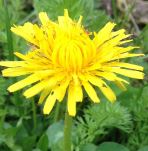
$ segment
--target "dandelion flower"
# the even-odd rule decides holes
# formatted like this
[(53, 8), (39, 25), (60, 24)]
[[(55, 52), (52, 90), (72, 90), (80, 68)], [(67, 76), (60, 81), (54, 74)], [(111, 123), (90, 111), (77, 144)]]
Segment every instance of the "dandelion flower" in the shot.
[(32, 97), (40, 93), (39, 104), (44, 103), (43, 114), (49, 114), (57, 100), (61, 103), (67, 92), (67, 107), (69, 115), (75, 116), (76, 112), (76, 104), (83, 101), (83, 91), (85, 91), (94, 103), (99, 103), (100, 101), (99, 97), (94, 87), (99, 88), (109, 101), (114, 102), (116, 98), (115, 94), (106, 82), (111, 81), (120, 87), (125, 89), (124, 83), (129, 83), (120, 75), (126, 76), (131, 78), (142, 79), (144, 75), (142, 71), (143, 67), (137, 65), (121, 62), (121, 59), (131, 57), (139, 56), (144, 54), (134, 54), (129, 52), (137, 47), (129, 46), (124, 47), (125, 44), (131, 41), (127, 39), (130, 35), (126, 35), (124, 29), (113, 31), (115, 24), (109, 21), (98, 33), (88, 33), (81, 24), (82, 17), (81, 15), (78, 21), (73, 21), (68, 14), (68, 10), (64, 10), (64, 16), (59, 16), (57, 23), (50, 20), (45, 12), (39, 13), (39, 18), (41, 22), (40, 26), (28, 22), (21, 26), (15, 26), (11, 28), (11, 31), (20, 36), (30, 43), (31, 45), (30, 49), (27, 54), (22, 54), (16, 51), (15, 54), (22, 61), (1, 61), (0, 65), (8, 68), (2, 71), (3, 76), (8, 77), (15, 77), (25, 75), (27, 75), (27, 77), (17, 82), (9, 87), (8, 90), (12, 92), (19, 90), (27, 86), (32, 85), (24, 93), (24, 97), (28, 98)]

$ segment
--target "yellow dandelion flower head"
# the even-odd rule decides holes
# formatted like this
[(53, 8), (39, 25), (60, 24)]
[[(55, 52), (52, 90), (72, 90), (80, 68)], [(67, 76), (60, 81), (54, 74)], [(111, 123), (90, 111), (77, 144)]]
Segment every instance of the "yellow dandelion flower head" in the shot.
[(126, 63), (119, 61), (123, 58), (139, 56), (143, 54), (134, 54), (129, 52), (136, 47), (130, 46), (124, 47), (122, 46), (132, 40), (126, 40), (131, 35), (126, 35), (124, 29), (113, 31), (115, 24), (110, 22), (105, 25), (98, 33), (89, 34), (81, 24), (82, 17), (81, 15), (78, 21), (73, 21), (68, 14), (68, 10), (64, 10), (64, 16), (59, 16), (57, 23), (50, 20), (45, 12), (39, 13), (39, 18), (41, 22), (40, 26), (28, 22), (21, 26), (16, 26), (11, 28), (12, 32), (22, 37), (33, 45), (27, 54), (22, 54), (16, 51), (15, 55), (21, 59), (21, 61), (1, 61), (0, 65), (9, 68), (2, 70), (3, 76), (12, 77), (27, 75), (27, 77), (12, 85), (7, 89), (11, 92), (17, 91), (29, 85), (34, 84), (23, 93), (28, 98), (29, 98), (41, 92), (40, 96), (39, 103), (44, 103), (44, 107), (43, 110), (44, 114), (49, 114), (51, 111), (56, 101), (61, 102), (64, 98), (67, 91), (67, 107), (69, 115), (75, 116), (76, 112), (76, 102), (82, 102), (83, 98), (83, 88), (94, 103), (99, 103), (100, 101), (94, 87), (98, 87), (107, 98), (113, 103), (116, 99), (115, 94), (106, 82), (110, 80), (122, 88), (125, 89), (124, 83), (129, 83), (118, 75), (122, 75), (133, 78), (143, 79), (143, 72), (142, 74), (143, 67), (137, 65)]

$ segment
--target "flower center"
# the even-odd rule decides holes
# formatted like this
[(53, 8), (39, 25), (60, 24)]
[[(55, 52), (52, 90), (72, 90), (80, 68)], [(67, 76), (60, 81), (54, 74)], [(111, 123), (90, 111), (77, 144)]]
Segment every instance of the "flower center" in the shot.
[(88, 35), (83, 35), (85, 36), (79, 35), (78, 37), (78, 35), (74, 37), (64, 36), (59, 38), (61, 39), (56, 39), (55, 42), (55, 46), (53, 49), (52, 60), (55, 67), (61, 67), (65, 70), (69, 72), (81, 72), (85, 67), (89, 65), (95, 56), (96, 55), (96, 51), (95, 47), (93, 43), (90, 39)]

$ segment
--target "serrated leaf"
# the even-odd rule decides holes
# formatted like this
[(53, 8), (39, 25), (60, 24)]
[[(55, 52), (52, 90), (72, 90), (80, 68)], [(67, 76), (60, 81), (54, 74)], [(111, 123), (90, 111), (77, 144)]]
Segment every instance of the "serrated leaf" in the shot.
[(90, 106), (88, 109), (84, 110), (84, 116), (77, 119), (76, 124), (77, 127), (76, 132), (78, 133), (78, 137), (79, 139), (78, 144), (84, 144), (93, 142), (94, 139), (99, 139), (106, 134), (109, 133), (109, 129), (117, 128), (121, 130), (126, 132), (130, 132), (131, 128), (131, 117), (127, 109), (119, 104), (119, 102), (117, 102), (113, 104), (110, 103), (105, 101), (106, 102), (101, 102), (101, 103), (97, 105), (97, 104)]

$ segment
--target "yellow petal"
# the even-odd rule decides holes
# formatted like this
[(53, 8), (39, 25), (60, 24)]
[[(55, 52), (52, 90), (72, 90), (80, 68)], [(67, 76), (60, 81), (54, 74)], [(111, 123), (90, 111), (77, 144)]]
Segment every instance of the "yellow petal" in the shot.
[(66, 93), (66, 91), (70, 81), (71, 80), (67, 79), (63, 82), (62, 81), (59, 87), (58, 85), (55, 89), (55, 91), (54, 91), (57, 98), (60, 103), (62, 100), (63, 100)]
[(120, 81), (124, 83), (128, 84), (130, 83), (126, 80), (118, 77), (115, 79), (118, 81)]
[(129, 77), (137, 79), (143, 79), (144, 77), (144, 73), (143, 73), (139, 71), (130, 70), (117, 68), (114, 68), (112, 71), (119, 74)]
[(125, 29), (119, 29), (121, 30), (114, 31), (111, 33), (111, 37), (114, 37), (121, 34), (125, 33)]
[(47, 80), (42, 81), (40, 82), (28, 89), (24, 92), (24, 96), (27, 98), (29, 98), (37, 94), (47, 86)]
[(77, 103), (78, 102), (82, 102), (83, 100), (83, 93), (81, 85), (77, 85), (73, 87), (75, 88), (74, 89), (76, 96)]
[(123, 82), (117, 80), (115, 81), (114, 81), (117, 86), (124, 91), (127, 90), (123, 83)]
[(70, 86), (68, 90), (68, 99), (67, 106), (69, 115), (74, 116), (76, 115), (76, 97), (77, 93), (76, 95), (74, 90), (73, 92), (73, 87)]
[(50, 82), (49, 81), (50, 85), (49, 83), (46, 88), (41, 92), (40, 98), (38, 103), (40, 104), (43, 103), (44, 100), (50, 92), (52, 88), (52, 92), (53, 92), (56, 97), (57, 100), (61, 102), (64, 98), (66, 91), (67, 88), (70, 80), (68, 79), (67, 79), (65, 80), (64, 81), (60, 83), (60, 87), (58, 84), (53, 90), (52, 87), (54, 86), (50, 84), (52, 83)]
[(8, 89), (10, 92), (13, 92), (23, 88), (26, 86), (31, 84), (40, 80), (40, 78), (37, 74), (33, 74), (24, 79), (10, 86)]
[(114, 102), (116, 99), (116, 97), (114, 93), (110, 87), (102, 80), (97, 77), (88, 75), (89, 76), (86, 76), (89, 81), (94, 85), (98, 87), (107, 98), (112, 102)]
[(109, 86), (104, 82), (103, 84), (105, 85), (103, 85), (100, 87), (99, 87), (102, 92), (106, 97), (107, 98), (109, 99), (107, 100), (111, 100), (109, 101), (114, 102), (116, 99), (116, 95), (115, 94)]
[(34, 37), (35, 35), (34, 36), (33, 24), (29, 22), (25, 23), (23, 26), (19, 26), (11, 27), (11, 31), (20, 36), (23, 37), (23, 38), (31, 43), (36, 44), (34, 45), (38, 45), (37, 42)]
[(139, 48), (140, 47), (133, 46), (130, 46), (126, 47), (117, 47), (119, 52), (122, 53), (124, 53), (132, 50), (135, 49)]
[(46, 26), (49, 21), (49, 19), (46, 12), (40, 12), (39, 14), (39, 18), (43, 26), (44, 24)]
[[(27, 98), (29, 98), (35, 95), (48, 86), (48, 88), (52, 88), (51, 89), (57, 85), (59, 81), (60, 83), (61, 79), (62, 81), (65, 76), (64, 74), (62, 75), (60, 74), (62, 73), (58, 74), (48, 79), (44, 80), (40, 82), (34, 86), (25, 91), (24, 94)], [(39, 75), (40, 78), (42, 76), (40, 75)], [(45, 74), (42, 75), (43, 77), (44, 75)]]
[(66, 9), (64, 9), (64, 15), (65, 17), (69, 17), (68, 12), (68, 10)]
[(82, 84), (84, 87), (84, 88), (86, 91), (88, 95), (94, 103), (99, 103), (100, 101), (98, 97), (96, 92), (89, 82), (84, 81), (86, 82), (84, 82), (83, 80)]
[(110, 36), (112, 35), (110, 35), (115, 25), (116, 24), (110, 22), (106, 24), (98, 33), (98, 34), (95, 35), (94, 42), (97, 47), (98, 47), (103, 43), (112, 37)]
[[(120, 45), (120, 40), (123, 43), (124, 40), (123, 39), (124, 39), (130, 36), (130, 35), (126, 35), (124, 33), (121, 33), (113, 38), (111, 38), (107, 43), (109, 43), (110, 45), (114, 47), (114, 46)], [(122, 40), (122, 41), (121, 40)]]
[(28, 60), (29, 58), (25, 55), (18, 52), (13, 53), (19, 58), (23, 60)]
[(144, 56), (144, 54), (132, 54), (128, 53), (124, 53), (122, 54), (118, 54), (120, 55), (116, 56), (109, 60), (118, 60), (122, 58), (126, 58), (140, 56)]
[(126, 40), (120, 41), (120, 45), (134, 41), (131, 39), (128, 40)]
[(73, 79), (71, 83), (71, 89), (73, 89), (73, 91), (76, 95), (74, 96), (77, 98), (75, 98), (77, 102), (82, 102), (83, 98), (83, 93), (81, 85), (80, 80), (76, 74), (73, 74)]
[(94, 73), (94, 74), (100, 77), (104, 77), (102, 78), (106, 79), (110, 81), (115, 81), (117, 76), (115, 76), (117, 75), (111, 72), (104, 72), (106, 71), (102, 72), (97, 71), (95, 72)]
[(24, 65), (26, 63), (23, 61), (0, 61), (0, 66), (11, 67), (19, 67)]
[(83, 16), (80, 16), (78, 21), (77, 24), (78, 25), (80, 26), (83, 18)]
[(101, 66), (100, 62), (97, 62), (95, 63), (89, 67), (88, 68), (89, 71), (95, 70), (100, 68)]
[(143, 67), (138, 65), (128, 63), (118, 62), (116, 63), (112, 63), (111, 66), (123, 67), (126, 68), (138, 70), (143, 71)]
[(53, 108), (56, 101), (56, 99), (55, 95), (50, 94), (47, 99), (44, 105), (43, 112), (45, 114), (49, 114)]
[(18, 67), (14, 68), (9, 68), (5, 69), (2, 71), (2, 75), (5, 77), (14, 77), (24, 75), (32, 73), (31, 72), (31, 71), (22, 67)]
[(48, 88), (48, 87), (44, 89), (41, 93), (38, 103), (39, 104), (43, 103), (43, 102), (45, 99), (49, 94), (51, 90), (51, 88)]

